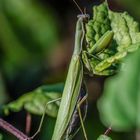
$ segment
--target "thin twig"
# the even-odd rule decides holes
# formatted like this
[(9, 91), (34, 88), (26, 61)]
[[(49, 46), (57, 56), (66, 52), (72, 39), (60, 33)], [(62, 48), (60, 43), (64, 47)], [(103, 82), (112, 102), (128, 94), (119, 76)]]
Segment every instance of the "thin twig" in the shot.
[(104, 135), (106, 135), (107, 136), (112, 130), (111, 126), (105, 131)]
[(12, 125), (1, 118), (0, 119), (0, 128), (1, 128), (12, 134), (14, 136), (20, 140), (31, 140), (31, 138), (26, 135), (22, 132), (13, 126)]
[(28, 112), (27, 111), (26, 120), (26, 130), (25, 131), (27, 135), (30, 135), (31, 127), (32, 121), (32, 117), (30, 113)]

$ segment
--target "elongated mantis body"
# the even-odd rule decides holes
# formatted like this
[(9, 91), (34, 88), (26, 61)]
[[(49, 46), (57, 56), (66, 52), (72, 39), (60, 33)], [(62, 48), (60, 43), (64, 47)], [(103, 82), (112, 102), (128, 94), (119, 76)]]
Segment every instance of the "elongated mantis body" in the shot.
[(78, 19), (76, 27), (75, 43), (74, 52), (72, 57), (71, 60), (67, 77), (64, 89), (60, 106), (56, 122), (54, 132), (52, 138), (52, 140), (63, 140), (65, 136), (65, 132), (68, 126), (71, 119), (77, 103), (78, 97), (80, 92), (81, 86), (83, 79), (83, 64), (81, 58), (81, 52), (82, 50), (85, 33), (84, 26), (84, 21), (86, 21), (89, 16), (87, 15), (81, 15), (77, 17), (79, 18)]
[[(54, 132), (52, 138), (52, 140), (69, 140), (68, 135), (65, 137), (68, 128), (70, 123), (71, 123), (71, 119), (73, 119), (74, 112), (76, 107), (78, 103), (78, 99), (80, 92), (81, 87), (83, 80), (83, 74), (84, 76), (83, 68), (85, 64), (83, 62), (85, 61), (82, 59), (83, 47), (84, 43), (85, 31), (85, 22), (89, 17), (89, 16), (85, 14), (81, 14), (83, 15), (78, 16), (78, 19), (76, 27), (75, 43), (74, 50), (71, 60), (67, 77), (64, 89), (60, 106), (56, 122)], [(107, 47), (113, 35), (112, 31), (108, 31), (96, 44), (93, 49), (89, 50), (94, 53), (99, 52), (106, 47)], [(85, 139), (87, 140), (86, 134), (84, 128), (82, 120), (81, 123), (84, 133)], [(80, 120), (83, 119), (79, 113)], [(78, 109), (78, 110), (80, 114), (80, 109)], [(83, 97), (84, 98), (80, 100), (82, 100), (85, 98)]]

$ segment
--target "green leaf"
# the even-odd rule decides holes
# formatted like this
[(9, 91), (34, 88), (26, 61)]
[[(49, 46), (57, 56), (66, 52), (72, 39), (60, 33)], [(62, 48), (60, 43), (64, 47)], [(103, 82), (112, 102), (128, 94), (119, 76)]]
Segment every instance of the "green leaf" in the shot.
[[(15, 101), (12, 102), (8, 104), (3, 107), (5, 114), (8, 115), (10, 111), (17, 112), (21, 111), (23, 108), (29, 112), (33, 114), (40, 115), (42, 115), (45, 109), (46, 103), (50, 101), (52, 101), (61, 97), (63, 89), (63, 84), (58, 84), (54, 85), (42, 86), (36, 89), (31, 92), (25, 94)], [(58, 101), (47, 105), (46, 111), (46, 115), (47, 114), (53, 117), (56, 117), (58, 110), (60, 102), (61, 101)]]
[(140, 50), (138, 50), (138, 51), (126, 58), (119, 74), (111, 78), (105, 83), (105, 87), (103, 96), (101, 98), (98, 103), (98, 107), (100, 112), (100, 116), (102, 120), (105, 125), (109, 126), (111, 125), (114, 130), (121, 131), (126, 131), (138, 128), (140, 128), (140, 79)]
[(0, 26), (4, 28), (0, 28), (0, 41), (1, 43), (0, 50), (2, 50), (2, 54), (0, 55), (1, 59), (1, 67), (7, 77), (13, 80), (18, 74), (26, 70), (31, 71), (30, 67), (34, 66), (40, 69), (43, 65), (41, 62), (49, 56), (50, 52), (57, 45), (55, 45), (58, 41), (59, 36), (58, 35), (58, 29), (59, 31), (57, 16), (56, 18), (55, 11), (48, 4), (42, 5), (40, 1), (28, 0), (10, 0), (12, 1), (6, 0), (0, 0)]
[[(86, 39), (88, 46), (87, 50), (83, 50), (88, 52), (87, 53), (87, 58), (84, 53), (83, 56), (83, 62), (85, 63), (85, 67), (92, 73), (98, 75), (110, 75), (118, 71), (119, 65), (123, 58), (126, 57), (129, 52), (132, 52), (137, 50), (140, 46), (140, 39), (139, 24), (126, 12), (115, 12), (110, 10), (106, 1), (104, 3), (98, 6), (94, 6), (93, 10), (94, 14), (93, 19), (89, 20), (89, 21), (86, 25)], [(87, 64), (87, 60), (88, 62), (89, 60), (88, 65)]]
[(102, 135), (98, 137), (97, 140), (113, 140), (111, 138), (105, 135)]
[(102, 36), (103, 35), (108, 31), (111, 30), (110, 23), (110, 21), (108, 17), (108, 8), (107, 3), (104, 3), (98, 6), (94, 6), (93, 8), (93, 12), (94, 14), (93, 19), (89, 20), (89, 21), (86, 26), (86, 39), (89, 44), (89, 47), (92, 47)]

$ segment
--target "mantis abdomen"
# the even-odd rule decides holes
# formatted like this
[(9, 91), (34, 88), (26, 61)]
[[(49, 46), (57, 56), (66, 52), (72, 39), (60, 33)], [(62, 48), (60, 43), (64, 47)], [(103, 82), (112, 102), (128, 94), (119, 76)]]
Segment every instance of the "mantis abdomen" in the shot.
[[(81, 127), (81, 123), (79, 113), (77, 106), (76, 106), (74, 111), (70, 122), (67, 129), (66, 134), (66, 140), (69, 140), (73, 138), (80, 128)], [(84, 100), (80, 106), (81, 113), (82, 119), (82, 121), (84, 121), (86, 117), (88, 104), (87, 101), (88, 100)], [(82, 84), (79, 95), (77, 102), (78, 105), (82, 100), (83, 98), (87, 99), (85, 98), (87, 95), (87, 90), (85, 84)]]

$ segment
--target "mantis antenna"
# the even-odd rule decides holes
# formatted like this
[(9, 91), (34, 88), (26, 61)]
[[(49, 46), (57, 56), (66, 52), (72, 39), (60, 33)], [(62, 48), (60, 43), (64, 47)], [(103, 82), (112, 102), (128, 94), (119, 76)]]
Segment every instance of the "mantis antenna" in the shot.
[(82, 9), (76, 1), (77, 0), (73, 0), (73, 1), (81, 13), (82, 14), (84, 15), (84, 11), (83, 13)]

